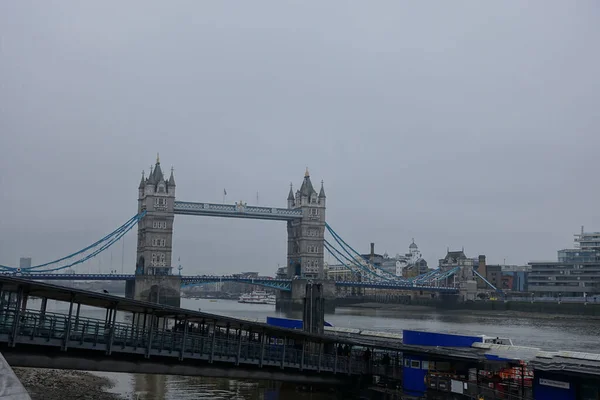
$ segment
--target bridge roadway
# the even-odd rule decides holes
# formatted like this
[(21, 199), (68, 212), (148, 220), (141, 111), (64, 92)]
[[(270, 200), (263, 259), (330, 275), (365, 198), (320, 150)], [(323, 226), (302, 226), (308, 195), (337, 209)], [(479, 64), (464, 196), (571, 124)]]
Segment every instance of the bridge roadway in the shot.
[[(271, 288), (283, 291), (290, 291), (292, 279), (260, 278), (243, 278), (232, 276), (198, 275), (196, 276), (181, 276), (181, 280), (182, 286), (192, 286), (210, 283), (221, 282), (237, 282)], [(435, 292), (441, 293), (456, 294), (459, 290), (455, 287), (434, 286), (420, 283), (416, 283), (374, 282), (335, 281), (336, 287), (349, 287), (394, 290)], [(135, 275), (131, 274), (68, 274), (36, 273), (15, 275), (11, 273), (5, 273), (4, 276), (18, 276), (22, 278), (36, 280), (100, 281), (122, 281), (135, 280)]]
[(275, 208), (271, 207), (249, 206), (240, 202), (233, 205), (226, 204), (204, 203), (178, 201), (174, 201), (174, 214), (179, 215), (190, 215), (219, 217), (269, 220), (289, 221), (302, 219), (303, 215), (302, 209)]

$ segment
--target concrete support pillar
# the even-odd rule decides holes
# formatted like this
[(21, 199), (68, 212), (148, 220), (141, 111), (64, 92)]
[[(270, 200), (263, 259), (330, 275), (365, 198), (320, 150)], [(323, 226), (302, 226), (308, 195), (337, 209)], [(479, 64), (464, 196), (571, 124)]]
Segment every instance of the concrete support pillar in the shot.
[(215, 346), (217, 331), (217, 326), (216, 321), (214, 321), (213, 328), (213, 334), (211, 344), (211, 350), (209, 359), (209, 363), (213, 363)]
[(264, 329), (263, 331), (260, 335), (261, 343), (261, 351), (259, 363), (259, 367), (262, 368), (264, 360), (264, 356), (266, 343), (266, 335)]
[(135, 280), (127, 281), (126, 297), (136, 300), (145, 301), (172, 306), (176, 307), (180, 307), (180, 297), (181, 277), (174, 275), (136, 275)]
[[(15, 347), (16, 343), (16, 339), (18, 334), (21, 316), (21, 307), (20, 307), (23, 296), (23, 287), (19, 286), (17, 294), (16, 306), (15, 307), (14, 317), (11, 336), (9, 344), (10, 347)], [(9, 299), (10, 301), (10, 294)], [(9, 305), (10, 307), (10, 302)]]
[(78, 328), (79, 323), (79, 319), (81, 303), (77, 303), (76, 315), (75, 320), (75, 332)]
[(339, 349), (338, 351), (338, 348), (339, 344), (338, 344), (334, 346), (334, 353), (335, 351), (334, 360), (334, 371), (333, 369), (334, 376), (337, 372), (338, 356)]
[(314, 280), (310, 281), (305, 279), (294, 279), (291, 284), (291, 291), (285, 292), (281, 292), (276, 301), (276, 310), (285, 312), (290, 311), (303, 311), (306, 297), (306, 287), (309, 282), (321, 285), (321, 291), (324, 304), (324, 312), (331, 313), (335, 312), (335, 308), (336, 290), (334, 281), (320, 280)]
[(115, 331), (115, 325), (117, 309), (117, 304), (115, 304), (113, 309), (112, 307), (111, 310), (110, 315), (108, 323), (109, 335), (107, 343), (107, 353), (109, 356), (112, 352), (112, 347), (114, 339)]
[(179, 361), (183, 360), (184, 355), (185, 347), (187, 336), (188, 327), (187, 316), (184, 320), (184, 328), (183, 332), (182, 341), (180, 352)]
[(309, 282), (305, 288), (304, 308), (303, 317), (303, 329), (307, 332), (317, 334), (324, 334), (324, 303), (323, 288), (321, 284)]
[(46, 310), (47, 306), (47, 299), (45, 296), (42, 300), (40, 310), (40, 318), (42, 321), (45, 317)]
[(74, 295), (71, 295), (71, 298), (69, 307), (69, 311), (67, 321), (67, 325), (65, 334), (63, 340), (62, 350), (66, 352), (71, 330), (71, 322), (73, 307), (74, 299)]
[(281, 369), (284, 369), (285, 358), (286, 354), (286, 349), (287, 339), (288, 338), (284, 337), (283, 342), (282, 352)]
[(236, 360), (236, 366), (240, 365), (239, 364), (241, 354), (242, 342), (243, 335), (242, 334), (242, 327), (241, 325), (239, 331), (238, 346)]
[(319, 343), (318, 348), (319, 353), (318, 356), (318, 371), (320, 374), (321, 370), (322, 359), (324, 347), (323, 343)]
[[(154, 330), (154, 312), (153, 310), (150, 316), (150, 329), (148, 335), (148, 339), (145, 354), (145, 358), (149, 358), (153, 340)], [(145, 329), (146, 317), (147, 313), (145, 313), (144, 316), (144, 327)]]
[(304, 367), (305, 350), (306, 344), (304, 340), (302, 342), (302, 350), (300, 364), (300, 371), (303, 371)]

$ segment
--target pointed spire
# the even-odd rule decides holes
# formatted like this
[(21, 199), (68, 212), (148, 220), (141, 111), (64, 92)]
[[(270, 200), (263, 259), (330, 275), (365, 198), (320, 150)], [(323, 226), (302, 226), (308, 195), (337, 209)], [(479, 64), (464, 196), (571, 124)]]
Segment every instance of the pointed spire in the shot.
[(150, 171), (149, 176), (147, 182), (147, 183), (152, 184), (157, 183), (154, 180), (153, 168), (152, 164), (150, 167)]
[(293, 187), (292, 183), (290, 183), (290, 189), (287, 200), (292, 200), (292, 201), (294, 200)]
[(321, 186), (319, 194), (319, 198), (326, 198), (325, 192), (324, 189), (324, 183), (322, 179), (321, 184)]
[(316, 194), (313, 187), (311, 182), (309, 172), (307, 167), (306, 170), (303, 182), (300, 189), (301, 195), (309, 197), (314, 193)]
[(143, 170), (142, 173), (142, 174), (140, 183), (138, 189), (144, 189), (145, 187), (145, 174)]
[(164, 180), (164, 178), (162, 170), (160, 166), (160, 162), (159, 153), (157, 153), (157, 157), (156, 162), (152, 176), (154, 183), (158, 184), (160, 182)]
[(168, 181), (168, 185), (171, 186), (176, 186), (174, 178), (174, 169), (172, 165), (171, 170), (171, 172), (170, 177)]

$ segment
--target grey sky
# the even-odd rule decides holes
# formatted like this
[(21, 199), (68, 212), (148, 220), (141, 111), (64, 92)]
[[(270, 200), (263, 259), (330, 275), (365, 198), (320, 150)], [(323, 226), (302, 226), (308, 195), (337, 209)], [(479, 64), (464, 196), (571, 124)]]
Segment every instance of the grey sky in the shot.
[[(174, 165), (178, 200), (219, 202), (226, 187), (229, 201), (255, 202), (257, 190), (260, 204), (285, 207), (290, 180), (298, 187), (308, 165), (315, 185), (323, 178), (328, 198), (327, 222), (361, 252), (374, 240), (377, 252), (404, 253), (413, 236), (431, 265), (450, 248), (464, 247), (468, 256), (487, 254), (490, 262), (524, 263), (533, 259), (554, 259), (556, 249), (571, 246), (573, 233), (582, 226), (600, 231), (598, 168), (600, 105), (600, 7), (597, 1), (308, 2), (294, 1), (211, 2), (85, 1), (2, 1), (0, 5), (0, 264), (16, 264), (20, 255), (32, 255), (36, 263), (71, 252), (111, 231), (135, 213), (140, 170), (149, 168), (159, 150), (164, 170)], [(278, 263), (285, 264), (286, 232), (284, 223), (186, 217), (176, 216), (174, 258), (181, 257), (187, 273), (251, 271), (273, 274)], [(126, 270), (133, 271), (135, 238), (130, 234), (125, 245)], [(121, 246), (113, 250), (113, 268), (121, 269)], [(101, 260), (110, 265), (110, 253)]]

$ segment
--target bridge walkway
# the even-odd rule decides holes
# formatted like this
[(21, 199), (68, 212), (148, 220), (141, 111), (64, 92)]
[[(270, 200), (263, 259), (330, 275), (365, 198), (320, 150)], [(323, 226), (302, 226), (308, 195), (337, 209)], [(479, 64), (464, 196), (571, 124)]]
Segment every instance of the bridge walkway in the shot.
[[(12, 365), (131, 372), (146, 372), (273, 379), (338, 383), (374, 373), (372, 363), (365, 363), (362, 349), (349, 339), (325, 335), (313, 335), (303, 332), (151, 303), (143, 302), (13, 278), (0, 278), (2, 293), (0, 297), (0, 348)], [(68, 299), (69, 313), (54, 313), (46, 311), (47, 299), (62, 300)], [(81, 304), (105, 308), (105, 319), (91, 318), (80, 314)], [(397, 360), (398, 368), (382, 367), (392, 376), (400, 377), (400, 368), (397, 351), (390, 351), (389, 355)], [(42, 299), (40, 309), (27, 308), (27, 299), (34, 296)], [(384, 348), (372, 351), (378, 358), (384, 356)]]

